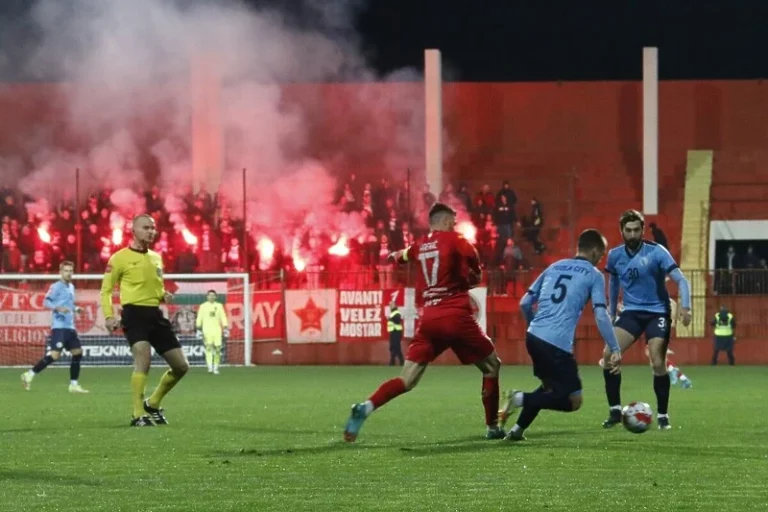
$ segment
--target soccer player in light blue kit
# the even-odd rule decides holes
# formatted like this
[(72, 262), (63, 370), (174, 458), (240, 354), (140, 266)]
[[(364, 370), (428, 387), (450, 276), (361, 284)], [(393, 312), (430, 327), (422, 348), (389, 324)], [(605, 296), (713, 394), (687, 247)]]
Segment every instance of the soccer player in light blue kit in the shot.
[(71, 281), (74, 270), (74, 264), (69, 261), (65, 261), (60, 264), (60, 279), (51, 285), (44, 299), (44, 306), (52, 311), (52, 328), (49, 342), (48, 353), (31, 369), (21, 375), (22, 385), (26, 390), (30, 390), (32, 379), (49, 365), (59, 359), (63, 349), (68, 350), (72, 356), (70, 367), (70, 379), (69, 392), (76, 393), (88, 393), (78, 382), (82, 352), (80, 341), (74, 325), (74, 315), (82, 310), (75, 305), (75, 289)]
[[(667, 350), (670, 340), (672, 319), (670, 298), (666, 288), (667, 274), (678, 285), (682, 324), (688, 326), (691, 321), (691, 301), (689, 284), (672, 257), (664, 247), (653, 242), (643, 240), (644, 216), (635, 210), (628, 210), (620, 217), (620, 228), (625, 243), (609, 251), (606, 267), (609, 278), (610, 316), (615, 319), (614, 326), (615, 333), (623, 353), (644, 333), (648, 349), (653, 375), (653, 386), (657, 401), (657, 423), (660, 430), (671, 429), (668, 413), (668, 408), (671, 382), (666, 363)], [(603, 423), (604, 428), (610, 428), (621, 422), (621, 374), (612, 370), (609, 362), (604, 369), (605, 388), (609, 406), (609, 417)], [(616, 317), (620, 290), (623, 297), (623, 311)]]
[[(507, 405), (499, 412), (500, 424), (505, 424), (514, 408), (523, 407), (516, 423), (506, 435), (505, 440), (516, 441), (524, 439), (523, 432), (534, 420), (542, 409), (570, 412), (578, 410), (582, 403), (582, 386), (573, 352), (575, 330), (586, 304), (591, 300), (598, 328), (610, 351), (606, 358), (611, 364), (612, 372), (620, 371), (621, 353), (606, 307), (605, 290), (605, 280), (601, 272), (595, 267), (605, 254), (607, 241), (598, 230), (588, 229), (581, 234), (578, 241), (578, 253), (574, 258), (561, 260), (551, 265), (537, 278), (521, 301), (520, 306), (529, 326), (526, 335), (526, 346), (533, 363), (533, 373), (543, 384), (530, 394), (515, 390), (509, 393)], [(538, 303), (538, 309), (534, 315), (533, 307)]]

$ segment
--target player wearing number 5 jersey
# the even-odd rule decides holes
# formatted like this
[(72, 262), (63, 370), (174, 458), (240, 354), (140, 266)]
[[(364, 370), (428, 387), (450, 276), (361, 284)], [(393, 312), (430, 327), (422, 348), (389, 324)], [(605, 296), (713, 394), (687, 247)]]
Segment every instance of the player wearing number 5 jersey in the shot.
[[(655, 243), (643, 240), (644, 218), (640, 212), (629, 210), (620, 217), (620, 227), (625, 243), (611, 250), (607, 257), (606, 271), (610, 276), (610, 315), (615, 318), (614, 331), (623, 351), (630, 347), (641, 335), (645, 335), (653, 373), (653, 386), (657, 401), (657, 423), (660, 430), (671, 429), (668, 414), (668, 407), (671, 383), (666, 364), (667, 349), (670, 341), (671, 321), (670, 298), (666, 288), (667, 275), (678, 284), (682, 322), (686, 327), (691, 321), (691, 306), (689, 285), (673, 258), (665, 248)], [(613, 371), (608, 364), (604, 370), (605, 388), (609, 406), (609, 417), (602, 423), (605, 428), (613, 427), (621, 421), (621, 374)], [(616, 317), (620, 290), (622, 294), (624, 308), (620, 315)]]
[[(621, 359), (621, 352), (606, 311), (605, 288), (605, 278), (595, 266), (605, 254), (606, 240), (597, 230), (589, 229), (579, 236), (577, 257), (558, 261), (550, 266), (537, 278), (521, 301), (520, 307), (529, 325), (526, 336), (526, 346), (533, 363), (533, 374), (541, 380), (542, 386), (530, 393), (512, 391), (505, 407), (499, 414), (502, 425), (516, 407), (523, 407), (516, 423), (506, 436), (506, 440), (515, 441), (524, 439), (523, 432), (533, 421), (541, 410), (551, 410), (570, 412), (578, 410), (582, 403), (582, 387), (573, 351), (575, 330), (586, 304), (591, 300), (598, 328), (610, 350), (610, 360), (614, 372), (618, 372)], [(539, 307), (534, 315), (533, 308), (536, 303)]]
[(469, 289), (480, 282), (481, 272), (477, 250), (464, 238), (455, 232), (456, 212), (445, 204), (435, 203), (429, 211), (430, 233), (426, 240), (390, 255), (396, 262), (411, 263), (417, 266), (417, 289), (422, 292), (423, 308), (420, 326), (408, 349), (401, 375), (385, 382), (372, 394), (366, 402), (355, 404), (345, 428), (344, 439), (350, 443), (355, 440), (364, 421), (372, 412), (396, 397), (414, 388), (418, 383), (428, 364), (446, 350), (451, 349), (463, 364), (475, 364), (483, 374), (482, 395), (487, 431), (486, 437), (490, 439), (503, 439), (504, 433), (497, 424), (499, 397), (499, 376), (500, 361), (495, 352), (494, 345), (475, 320), (470, 303)]

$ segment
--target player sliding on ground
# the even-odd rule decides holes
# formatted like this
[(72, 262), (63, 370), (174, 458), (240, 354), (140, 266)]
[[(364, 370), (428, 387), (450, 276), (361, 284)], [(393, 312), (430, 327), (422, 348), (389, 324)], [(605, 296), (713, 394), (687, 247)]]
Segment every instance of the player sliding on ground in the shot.
[[(601, 272), (595, 267), (605, 253), (607, 242), (597, 230), (590, 229), (583, 232), (578, 239), (578, 253), (574, 258), (561, 260), (550, 266), (538, 277), (520, 303), (521, 310), (529, 326), (526, 335), (526, 346), (533, 363), (533, 373), (543, 384), (534, 391), (527, 394), (516, 390), (509, 393), (507, 404), (498, 414), (502, 427), (516, 408), (523, 407), (516, 423), (508, 432), (504, 439), (514, 441), (525, 439), (523, 433), (535, 419), (541, 410), (551, 410), (570, 412), (578, 410), (582, 404), (582, 385), (573, 353), (573, 343), (576, 327), (586, 304), (591, 300), (597, 326), (610, 351), (608, 355), (613, 372), (620, 371), (621, 353), (606, 309), (605, 290), (605, 280)], [(534, 305), (539, 306), (534, 315)]]
[[(612, 249), (608, 254), (606, 270), (610, 275), (610, 315), (615, 318), (614, 329), (620, 346), (624, 352), (644, 333), (647, 342), (653, 375), (653, 386), (657, 401), (657, 423), (660, 430), (671, 429), (668, 412), (671, 381), (666, 365), (672, 318), (670, 300), (665, 284), (667, 275), (677, 283), (680, 297), (682, 323), (687, 327), (691, 321), (691, 305), (689, 285), (673, 258), (665, 248), (653, 242), (643, 240), (644, 218), (641, 213), (629, 209), (620, 217), (620, 228), (625, 243)], [(604, 371), (605, 388), (609, 406), (609, 417), (602, 423), (606, 429), (621, 423), (621, 374), (613, 371), (609, 360)], [(616, 319), (619, 294), (622, 291), (624, 309)]]
[(81, 312), (82, 308), (75, 306), (75, 288), (71, 281), (74, 269), (74, 263), (65, 260), (59, 265), (60, 275), (60, 280), (51, 285), (44, 299), (44, 306), (52, 311), (52, 327), (49, 342), (48, 353), (32, 368), (21, 375), (22, 384), (26, 390), (30, 390), (33, 378), (51, 364), (60, 358), (62, 349), (71, 352), (69, 393), (89, 393), (78, 384), (82, 354), (81, 344), (74, 323), (74, 315)]
[[(162, 257), (149, 249), (157, 233), (154, 220), (147, 214), (135, 217), (132, 224), (133, 238), (130, 245), (113, 254), (108, 263), (101, 287), (101, 304), (108, 331), (113, 332), (121, 324), (134, 358), (134, 371), (131, 378), (132, 414), (131, 426), (151, 426), (169, 424), (160, 405), (163, 398), (188, 371), (189, 365), (170, 323), (159, 308), (160, 303), (171, 301), (172, 295), (164, 290)], [(152, 347), (171, 367), (162, 377), (155, 391), (148, 399), (144, 400), (144, 393), (150, 365)], [(119, 285), (120, 301), (122, 308), (121, 321), (114, 316), (112, 305), (112, 296), (115, 285)]]
[(208, 367), (208, 372), (218, 376), (219, 373), (219, 366), (221, 358), (222, 342), (222, 338), (227, 338), (229, 334), (227, 317), (223, 305), (216, 301), (217, 297), (215, 290), (208, 290), (206, 298), (208, 300), (199, 306), (196, 322), (197, 332), (197, 338), (204, 341), (206, 363)]
[(493, 344), (474, 318), (470, 304), (469, 289), (480, 282), (481, 272), (477, 251), (467, 240), (454, 231), (456, 211), (441, 203), (435, 203), (429, 210), (430, 235), (424, 241), (392, 254), (392, 258), (398, 262), (413, 262), (421, 267), (416, 279), (424, 301), (422, 320), (415, 336), (408, 348), (401, 376), (385, 381), (365, 402), (354, 404), (344, 432), (345, 441), (355, 441), (364, 422), (372, 412), (396, 397), (413, 389), (418, 383), (429, 363), (447, 349), (451, 349), (463, 364), (475, 364), (482, 373), (482, 395), (488, 439), (502, 439), (505, 433), (497, 424), (499, 397), (499, 376), (500, 363)]

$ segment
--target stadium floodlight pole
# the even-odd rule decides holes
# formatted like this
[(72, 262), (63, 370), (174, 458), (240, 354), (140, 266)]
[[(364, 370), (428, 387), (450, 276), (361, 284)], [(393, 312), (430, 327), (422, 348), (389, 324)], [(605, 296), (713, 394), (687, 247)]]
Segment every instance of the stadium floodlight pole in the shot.
[(441, 54), (440, 50), (434, 49), (426, 49), (424, 53), (425, 131), (425, 170), (426, 180), (434, 194), (438, 196), (443, 190), (443, 169), (442, 136), (443, 127), (442, 110), (442, 87)]
[(76, 270), (81, 273), (82, 269), (82, 218), (80, 214), (80, 168), (76, 168), (75, 173), (75, 210), (74, 214), (77, 220), (76, 223)]
[(642, 81), (643, 89), (643, 213), (647, 215), (658, 215), (658, 128), (659, 119), (658, 98), (659, 89), (658, 78), (658, 47), (644, 47), (643, 52), (643, 77)]

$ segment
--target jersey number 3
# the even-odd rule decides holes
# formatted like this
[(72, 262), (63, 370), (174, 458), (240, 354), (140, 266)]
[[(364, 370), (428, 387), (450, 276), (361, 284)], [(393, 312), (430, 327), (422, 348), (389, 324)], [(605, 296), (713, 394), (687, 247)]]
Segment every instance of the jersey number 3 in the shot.
[(565, 282), (572, 280), (572, 276), (567, 274), (562, 274), (556, 279), (554, 286), (554, 291), (550, 297), (553, 303), (557, 304), (562, 302), (566, 297), (568, 291)]
[(420, 261), (427, 287), (432, 287), (437, 286), (439, 265), (439, 255), (438, 251), (429, 251), (431, 252), (420, 253), (418, 257)]

